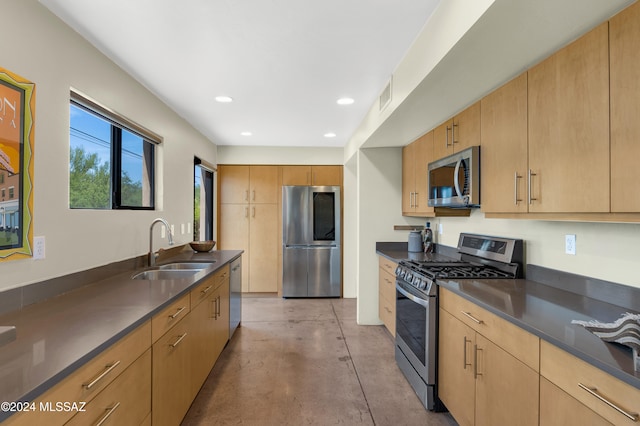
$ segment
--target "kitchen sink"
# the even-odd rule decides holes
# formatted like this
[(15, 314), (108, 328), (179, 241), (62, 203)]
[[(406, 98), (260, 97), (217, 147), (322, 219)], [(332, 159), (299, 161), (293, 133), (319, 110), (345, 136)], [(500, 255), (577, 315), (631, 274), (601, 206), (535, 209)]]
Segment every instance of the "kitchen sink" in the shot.
[(204, 268), (200, 268), (198, 269), (194, 268), (192, 269), (156, 269), (140, 272), (134, 275), (131, 279), (142, 280), (172, 280), (186, 278), (197, 273)]
[(195, 270), (193, 269), (200, 270), (205, 269), (210, 267), (215, 261), (213, 262), (180, 262), (170, 263), (162, 265), (158, 265), (155, 269), (162, 270)]

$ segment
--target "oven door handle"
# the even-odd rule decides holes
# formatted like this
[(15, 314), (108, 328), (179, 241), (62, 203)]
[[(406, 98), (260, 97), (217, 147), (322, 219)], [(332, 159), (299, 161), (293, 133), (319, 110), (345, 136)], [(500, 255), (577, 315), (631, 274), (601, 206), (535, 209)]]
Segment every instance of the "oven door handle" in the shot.
[(419, 304), (420, 305), (425, 307), (429, 307), (429, 301), (422, 298), (416, 296), (410, 293), (404, 289), (396, 283), (396, 290), (400, 292), (403, 295), (412, 301)]

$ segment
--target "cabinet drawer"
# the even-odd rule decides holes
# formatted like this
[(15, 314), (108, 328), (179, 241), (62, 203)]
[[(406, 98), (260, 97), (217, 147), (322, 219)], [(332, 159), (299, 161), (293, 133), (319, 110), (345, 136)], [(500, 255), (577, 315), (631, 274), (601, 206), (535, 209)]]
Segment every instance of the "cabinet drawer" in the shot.
[[(104, 351), (40, 397), (36, 399), (35, 404), (39, 408), (41, 404), (52, 404), (53, 410), (56, 403), (87, 403), (93, 399), (149, 348), (151, 344), (151, 325), (148, 321)], [(19, 413), (6, 420), (2, 425), (33, 425), (38, 424), (61, 425), (71, 418), (77, 411), (47, 411), (39, 409), (35, 411)]]
[(217, 287), (216, 282), (213, 276), (208, 277), (200, 284), (190, 292), (190, 302), (191, 310), (194, 310), (199, 303), (206, 299), (214, 292)]
[[(382, 321), (389, 331), (395, 338), (395, 324), (396, 320), (395, 309), (395, 304), (389, 300), (380, 292), (379, 295), (379, 316)], [(391, 300), (395, 301), (395, 298)]]
[(615, 424), (634, 424), (636, 421), (628, 417), (624, 413), (639, 420), (638, 415), (640, 411), (640, 390), (585, 362), (552, 344), (542, 340), (541, 344), (540, 367), (540, 374), (570, 395), (609, 421)]
[(169, 330), (179, 321), (189, 313), (190, 309), (190, 294), (187, 294), (172, 303), (160, 312), (152, 317), (152, 342), (155, 342)]
[(536, 336), (505, 320), (493, 314), (473, 303), (441, 287), (439, 301), (441, 307), (485, 337), (494, 342), (534, 370), (539, 372), (539, 349), (540, 339)]
[(389, 300), (396, 300), (395, 280), (395, 276), (388, 273), (384, 270), (380, 268), (379, 271), (379, 292), (384, 295), (385, 298)]
[(543, 377), (540, 377), (540, 426), (552, 426), (556, 425), (571, 426), (611, 426), (612, 424), (583, 404), (553, 384)]
[(86, 411), (77, 413), (66, 425), (70, 426), (93, 425), (101, 425), (136, 426), (140, 425), (151, 411), (151, 350), (150, 348), (130, 366), (115, 380), (89, 403), (84, 407)]
[(398, 264), (382, 256), (379, 256), (379, 267), (395, 277), (395, 271), (398, 265)]
[(214, 285), (214, 289), (218, 288), (221, 284), (226, 283), (230, 276), (230, 268), (229, 264), (227, 264), (221, 268), (214, 273), (212, 277), (212, 278)]

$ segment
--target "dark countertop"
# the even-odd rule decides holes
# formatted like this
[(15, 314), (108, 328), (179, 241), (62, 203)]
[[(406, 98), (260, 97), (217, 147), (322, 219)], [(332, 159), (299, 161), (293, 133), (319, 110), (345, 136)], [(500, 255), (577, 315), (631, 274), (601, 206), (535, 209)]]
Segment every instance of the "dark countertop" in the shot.
[[(178, 297), (188, 292), (201, 280), (241, 255), (242, 250), (229, 250), (201, 253), (185, 250), (163, 260), (157, 264), (185, 261), (215, 262), (212, 266), (190, 277), (176, 280), (132, 280), (131, 276), (140, 270), (121, 273), (42, 302), (0, 316), (0, 326), (16, 326), (16, 339), (0, 348), (0, 402), (31, 401), (150, 318)], [(11, 413), (0, 412), (0, 422)]]
[[(498, 279), (491, 280), (458, 279), (454, 280), (438, 280), (437, 284), (469, 300), (483, 308), (557, 346), (594, 366), (631, 385), (640, 389), (640, 372), (635, 372), (631, 349), (615, 343), (606, 343), (580, 325), (571, 324), (571, 320), (596, 320), (607, 323), (614, 321), (630, 309), (531, 280), (523, 279), (506, 280)], [(404, 252), (398, 247), (378, 245), (377, 253), (397, 262), (407, 258), (406, 244)]]

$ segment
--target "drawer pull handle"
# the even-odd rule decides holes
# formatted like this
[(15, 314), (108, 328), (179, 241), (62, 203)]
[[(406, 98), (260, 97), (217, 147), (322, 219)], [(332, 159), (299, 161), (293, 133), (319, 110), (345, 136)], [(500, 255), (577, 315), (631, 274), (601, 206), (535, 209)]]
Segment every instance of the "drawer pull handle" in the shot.
[(201, 290), (201, 294), (203, 294), (203, 295), (210, 291), (213, 286), (210, 285), (205, 288), (206, 289)]
[(117, 402), (113, 407), (109, 408), (106, 409), (106, 413), (96, 424), (95, 422), (95, 426), (101, 426), (115, 411), (120, 405), (120, 402)]
[(187, 307), (181, 307), (181, 308), (177, 310), (177, 312), (172, 315), (169, 315), (170, 320), (171, 319), (174, 319), (180, 315), (186, 308)]
[(640, 416), (636, 413), (629, 413), (624, 410), (613, 403), (597, 392), (597, 388), (593, 387), (588, 387), (581, 383), (577, 383), (579, 387), (598, 399), (628, 418), (633, 421), (637, 422)]
[(481, 353), (482, 349), (483, 348), (479, 348), (476, 344), (474, 347), (474, 379), (477, 379), (478, 376), (482, 376), (483, 375), (482, 373), (478, 371), (478, 354), (479, 350)]
[(464, 315), (473, 321), (478, 324), (482, 324), (484, 323), (483, 321), (476, 318), (474, 316), (467, 312), (461, 311)]
[(175, 348), (176, 348), (187, 335), (187, 333), (182, 334), (184, 335), (179, 336), (179, 337), (174, 343), (169, 345), (170, 347)]
[(94, 379), (91, 382), (82, 384), (82, 388), (83, 387), (87, 390), (91, 389), (94, 386), (102, 379), (118, 366), (121, 362), (122, 361), (116, 361), (116, 362), (106, 365), (104, 371)]

